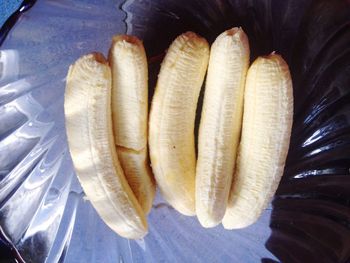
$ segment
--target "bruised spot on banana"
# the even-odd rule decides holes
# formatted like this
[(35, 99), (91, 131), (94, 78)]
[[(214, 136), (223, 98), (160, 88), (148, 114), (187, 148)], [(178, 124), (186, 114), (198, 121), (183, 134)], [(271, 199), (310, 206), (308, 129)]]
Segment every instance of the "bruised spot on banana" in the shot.
[(109, 61), (112, 72), (112, 109), (113, 129), (118, 157), (128, 182), (146, 215), (151, 209), (155, 193), (155, 185), (152, 173), (149, 164), (147, 141), (148, 137), (148, 71), (146, 55), (142, 42), (137, 37), (126, 35), (118, 35), (113, 37), (111, 47), (109, 53)]
[(69, 69), (66, 86), (64, 106), (68, 144), (74, 166), (79, 180), (87, 196), (102, 219), (110, 228), (123, 237), (134, 239), (144, 237), (148, 231), (145, 215), (126, 179), (116, 152), (112, 128), (111, 105), (111, 71), (105, 58), (99, 53), (92, 53), (79, 58)]
[(176, 210), (185, 215), (191, 216), (195, 215), (195, 177), (196, 163), (194, 129), (196, 111), (199, 94), (204, 78), (207, 67), (209, 56), (209, 46), (206, 40), (192, 32), (187, 32), (177, 37), (170, 46), (162, 63), (151, 107), (149, 123), (149, 139), (150, 155), (153, 172), (158, 186), (164, 199), (168, 201)]
[(226, 229), (233, 229), (242, 228), (251, 225), (257, 220), (272, 198), (277, 188), (283, 173), (286, 159), (289, 147), (293, 116), (293, 93), (291, 77), (288, 66), (281, 56), (273, 53), (267, 56), (257, 58), (251, 66), (248, 71), (244, 96), (244, 109), (242, 129), (242, 134), (236, 166), (236, 170), (233, 179), (232, 186), (226, 211), (222, 223)]
[(236, 157), (236, 153), (240, 139), (243, 108), (243, 99), (246, 75), (249, 66), (250, 52), (248, 39), (242, 28), (232, 28), (219, 35), (211, 46), (209, 63), (202, 111), (199, 130), (198, 147), (198, 156), (196, 174), (196, 214), (202, 226), (207, 227), (213, 227), (220, 224), (225, 213), (233, 175)]

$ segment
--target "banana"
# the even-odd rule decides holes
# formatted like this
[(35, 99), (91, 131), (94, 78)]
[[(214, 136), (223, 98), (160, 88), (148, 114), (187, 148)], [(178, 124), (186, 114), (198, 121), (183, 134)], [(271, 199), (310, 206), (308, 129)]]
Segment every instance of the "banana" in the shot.
[(113, 37), (109, 55), (109, 60), (112, 72), (112, 114), (114, 135), (118, 157), (128, 182), (146, 215), (151, 209), (155, 193), (155, 186), (153, 180), (153, 176), (149, 164), (147, 144), (148, 114), (148, 74), (146, 54), (142, 42), (137, 38), (132, 36), (122, 35), (118, 35)]
[(250, 54), (248, 38), (242, 29), (238, 28), (233, 28), (220, 34), (211, 47), (204, 99), (199, 131), (198, 146), (198, 156), (196, 174), (196, 213), (202, 226), (207, 227), (213, 227), (219, 224), (224, 216), (228, 199), (236, 158), (236, 154), (240, 138), (243, 106), (243, 98), (246, 75), (249, 65)]
[(108, 226), (123, 237), (134, 239), (143, 237), (147, 232), (147, 222), (143, 211), (125, 178), (116, 153), (112, 131), (111, 104), (111, 71), (105, 58), (99, 53), (93, 53), (84, 56), (77, 60), (69, 69), (67, 80), (64, 105), (66, 125), (66, 132), (70, 151), (73, 163), (80, 182), (86, 194), (97, 212)]
[(209, 47), (206, 40), (192, 32), (187, 32), (177, 37), (170, 46), (166, 55), (162, 63), (151, 107), (149, 126), (149, 142), (151, 162), (156, 181), (163, 196), (173, 207), (181, 213), (190, 216), (195, 215), (195, 175), (196, 163), (194, 129), (195, 117), (198, 98), (207, 67), (209, 55)]
[(236, 166), (236, 170), (233, 181), (226, 212), (222, 222), (223, 226), (227, 229), (235, 229), (245, 227), (255, 222), (271, 200), (277, 188), (284, 170), (285, 161), (288, 153), (293, 117), (293, 93), (291, 77), (288, 66), (281, 56), (273, 53), (265, 57), (258, 57), (248, 70), (244, 98), (244, 109), (242, 129), (242, 134)]

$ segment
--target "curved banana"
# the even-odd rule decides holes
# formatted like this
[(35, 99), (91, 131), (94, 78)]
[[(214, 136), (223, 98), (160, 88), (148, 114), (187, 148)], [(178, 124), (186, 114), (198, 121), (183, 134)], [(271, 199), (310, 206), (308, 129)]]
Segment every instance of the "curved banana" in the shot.
[(233, 180), (232, 187), (226, 212), (222, 222), (224, 227), (227, 229), (243, 228), (255, 222), (271, 200), (277, 188), (284, 170), (285, 161), (288, 153), (293, 117), (293, 93), (291, 77), (288, 66), (281, 56), (273, 53), (265, 57), (258, 57), (249, 69), (247, 75), (244, 99), (244, 109), (242, 130), (242, 134), (236, 166), (236, 171)]
[(185, 215), (195, 215), (195, 172), (196, 164), (194, 130), (195, 117), (198, 98), (207, 67), (209, 52), (209, 47), (207, 41), (203, 38), (191, 32), (187, 32), (177, 37), (171, 45), (162, 63), (150, 112), (149, 137), (150, 154), (152, 167), (157, 183), (163, 196), (176, 210)]
[(98, 213), (107, 225), (121, 236), (134, 239), (143, 237), (147, 232), (147, 223), (143, 211), (126, 180), (116, 153), (112, 131), (111, 106), (111, 73), (108, 63), (100, 52), (83, 56), (70, 67), (67, 77), (64, 105), (67, 137), (70, 151), (74, 166), (80, 182), (87, 196)]
[(220, 34), (211, 47), (204, 99), (199, 131), (198, 148), (198, 155), (196, 175), (196, 213), (201, 224), (205, 227), (213, 227), (219, 224), (224, 216), (228, 199), (236, 158), (236, 154), (240, 138), (243, 107), (243, 98), (246, 75), (249, 65), (250, 54), (248, 38), (241, 28), (233, 28)]
[(148, 72), (146, 54), (142, 42), (136, 37), (124, 35), (119, 35), (113, 37), (109, 55), (109, 60), (112, 72), (112, 115), (115, 141), (118, 157), (128, 182), (146, 215), (151, 209), (155, 193), (155, 187), (151, 170), (149, 164), (147, 144), (148, 114)]

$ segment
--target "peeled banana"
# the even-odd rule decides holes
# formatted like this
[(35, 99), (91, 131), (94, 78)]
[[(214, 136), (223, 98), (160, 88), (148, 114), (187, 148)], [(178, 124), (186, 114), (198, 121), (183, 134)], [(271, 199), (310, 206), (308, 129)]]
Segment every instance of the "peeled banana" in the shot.
[(203, 106), (200, 123), (198, 145), (198, 156), (196, 174), (196, 213), (201, 224), (205, 227), (213, 227), (219, 224), (224, 216), (229, 195), (236, 158), (236, 154), (240, 138), (243, 107), (243, 98), (246, 75), (249, 65), (250, 54), (248, 38), (242, 29), (238, 28), (233, 28), (220, 34), (212, 45), (210, 55)]
[(232, 187), (226, 212), (222, 222), (224, 227), (227, 229), (243, 228), (255, 222), (271, 200), (276, 190), (284, 170), (285, 161), (288, 153), (293, 117), (293, 93), (291, 77), (288, 66), (281, 56), (273, 53), (265, 57), (258, 57), (249, 69), (247, 75), (244, 99), (244, 109), (242, 130), (242, 134), (236, 166), (236, 171), (233, 178)]
[(163, 196), (172, 206), (182, 214), (191, 216), (195, 214), (195, 175), (196, 163), (194, 130), (195, 116), (199, 93), (201, 88), (207, 67), (209, 55), (209, 47), (206, 40), (192, 32), (187, 32), (177, 37), (169, 48), (165, 57), (162, 63), (151, 107), (149, 126), (149, 142), (151, 162), (156, 181)]
[(98, 213), (108, 226), (121, 236), (133, 239), (143, 237), (147, 232), (147, 222), (143, 211), (127, 182), (117, 157), (112, 130), (111, 105), (111, 71), (105, 58), (99, 52), (83, 56), (70, 67), (68, 72), (64, 106), (66, 123), (66, 130), (69, 147), (74, 166), (80, 182), (87, 196)]
[(113, 129), (118, 157), (128, 182), (145, 213), (149, 213), (151, 209), (155, 193), (155, 187), (151, 170), (149, 166), (147, 141), (148, 119), (148, 72), (146, 54), (142, 42), (137, 38), (133, 36), (123, 35), (119, 35), (113, 37), (109, 55), (109, 60), (112, 72), (112, 109)]

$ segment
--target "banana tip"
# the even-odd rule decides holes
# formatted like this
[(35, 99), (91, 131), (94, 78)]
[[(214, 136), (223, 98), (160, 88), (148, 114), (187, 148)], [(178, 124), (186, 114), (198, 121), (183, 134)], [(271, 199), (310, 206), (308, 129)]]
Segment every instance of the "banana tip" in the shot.
[(217, 37), (215, 41), (227, 41), (231, 43), (234, 43), (234, 45), (239, 44), (237, 45), (242, 45), (247, 49), (249, 49), (249, 43), (248, 38), (244, 31), (241, 27), (234, 27), (232, 28), (227, 30), (222, 33)]
[(208, 43), (206, 39), (199, 35), (191, 31), (187, 31), (179, 36), (179, 37), (183, 38), (187, 41), (194, 43), (201, 44), (205, 46), (208, 46)]
[(240, 27), (233, 27), (233, 28), (226, 30), (224, 33), (229, 36), (233, 36), (237, 34), (238, 33), (242, 33), (242, 32), (244, 33), (243, 29)]
[(117, 35), (113, 36), (112, 41), (112, 45), (114, 45), (121, 42), (132, 44), (132, 45), (143, 46), (142, 42), (138, 37), (131, 35), (127, 35), (123, 34), (121, 35)]
[(261, 56), (263, 59), (270, 59), (268, 60), (279, 59), (277, 60), (283, 59), (282, 56), (275, 51), (272, 51), (271, 53), (267, 55)]
[(92, 59), (93, 57), (95, 61), (96, 59), (96, 62), (103, 64), (108, 64), (107, 60), (106, 59), (102, 53), (98, 52), (91, 52), (93, 53), (86, 55), (90, 58), (91, 57)]

